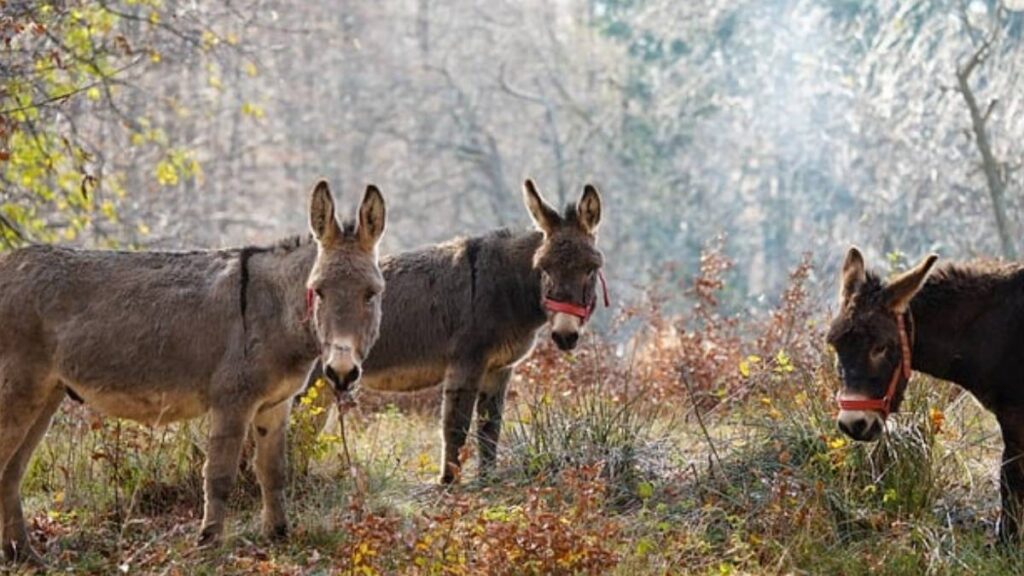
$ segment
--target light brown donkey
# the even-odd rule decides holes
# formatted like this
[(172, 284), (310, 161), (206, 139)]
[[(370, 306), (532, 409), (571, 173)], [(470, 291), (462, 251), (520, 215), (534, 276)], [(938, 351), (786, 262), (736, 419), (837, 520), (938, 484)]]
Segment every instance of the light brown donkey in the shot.
[(190, 252), (113, 252), (34, 246), (0, 255), (0, 502), (2, 506), (4, 557), (40, 561), (29, 545), (19, 496), (19, 485), (31, 455), (67, 393), (106, 415), (157, 425), (210, 414), (209, 447), (204, 472), (205, 505), (199, 544), (217, 543), (224, 527), (226, 501), (234, 483), (242, 444), (251, 423), (255, 424), (257, 449), (256, 468), (262, 494), (262, 530), (269, 536), (285, 536), (286, 431), (292, 396), (300, 389), (309, 364), (319, 356), (334, 387), (344, 389), (360, 377), (361, 363), (378, 337), (384, 281), (378, 264), (377, 246), (386, 222), (384, 201), (376, 187), (367, 187), (355, 224), (338, 225), (328, 184), (320, 182), (311, 193), (310, 224), (315, 239), (291, 239), (272, 247)]
[[(550, 321), (554, 341), (563, 350), (573, 349), (597, 302), (603, 256), (596, 246), (602, 201), (596, 188), (587, 184), (579, 201), (561, 214), (543, 200), (531, 180), (524, 183), (524, 200), (538, 230), (514, 234), (503, 230), (480, 237), (464, 238), (383, 259), (382, 267), (388, 288), (384, 297), (381, 337), (366, 362), (362, 386), (383, 391), (415, 391), (443, 382), (443, 470), (439, 481), (448, 484), (460, 478), (459, 453), (466, 440), (475, 406), (481, 471), (485, 475), (493, 470), (506, 390), (514, 365), (529, 353), (539, 330)], [(310, 375), (311, 382), (320, 374), (316, 365)]]

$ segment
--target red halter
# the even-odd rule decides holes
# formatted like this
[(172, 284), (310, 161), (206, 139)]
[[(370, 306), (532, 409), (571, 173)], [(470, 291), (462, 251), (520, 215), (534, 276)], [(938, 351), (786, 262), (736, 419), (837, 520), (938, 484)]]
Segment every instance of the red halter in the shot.
[(911, 363), (912, 363), (911, 350), (908, 334), (906, 330), (903, 315), (899, 314), (896, 318), (900, 337), (901, 355), (900, 362), (894, 370), (885, 394), (882, 398), (868, 399), (843, 399), (841, 392), (835, 397), (841, 410), (877, 411), (881, 413), (884, 418), (890, 414), (892, 401), (901, 375), (906, 381), (910, 378), (912, 370)]
[(312, 318), (314, 309), (315, 299), (315, 292), (313, 288), (307, 288), (305, 299), (306, 299), (306, 311), (302, 321), (303, 324), (308, 323)]
[[(583, 323), (587, 322), (590, 316), (596, 307), (596, 300), (591, 302), (589, 306), (581, 306), (570, 302), (555, 300), (548, 298), (544, 298), (543, 303), (544, 308), (550, 312), (555, 313), (563, 313), (575, 316), (581, 319)], [(598, 270), (598, 278), (601, 282), (604, 304), (606, 308), (610, 306), (610, 300), (606, 280), (602, 270)]]

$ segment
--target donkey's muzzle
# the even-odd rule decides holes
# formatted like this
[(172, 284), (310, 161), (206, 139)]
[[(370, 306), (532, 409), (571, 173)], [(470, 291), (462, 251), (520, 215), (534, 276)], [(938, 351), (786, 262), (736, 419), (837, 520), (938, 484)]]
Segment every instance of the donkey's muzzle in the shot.
[(566, 313), (558, 312), (553, 315), (551, 319), (551, 334), (552, 338), (560, 350), (565, 351), (573, 350), (577, 345), (579, 341), (584, 322), (580, 317)]
[(357, 366), (352, 367), (346, 374), (339, 375), (336, 370), (328, 365), (324, 365), (324, 376), (337, 393), (345, 393), (349, 392), (351, 388), (361, 377), (361, 369)]
[(883, 420), (879, 414), (873, 411), (868, 411), (842, 410), (839, 415), (837, 422), (838, 426), (842, 432), (852, 439), (867, 442), (877, 440), (881, 433), (883, 428)]

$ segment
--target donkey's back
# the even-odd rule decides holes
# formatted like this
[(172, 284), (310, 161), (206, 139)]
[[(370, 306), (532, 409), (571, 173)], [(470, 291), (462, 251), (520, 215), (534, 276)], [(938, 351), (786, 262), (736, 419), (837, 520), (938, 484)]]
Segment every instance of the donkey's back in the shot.
[(536, 331), (544, 324), (545, 316), (539, 304), (539, 291), (522, 273), (531, 267), (532, 256), (542, 238), (539, 233), (513, 234), (505, 229), (477, 237), (461, 238), (383, 259), (381, 266), (387, 283), (380, 339), (367, 361), (363, 385), (369, 388), (393, 392), (417, 390), (440, 383), (453, 365), (460, 363), (479, 365), (484, 371), (511, 366), (528, 353), (534, 341)]
[[(203, 411), (209, 382), (229, 347), (238, 344), (239, 264), (238, 251), (158, 252), (89, 251), (45, 246), (33, 246), (12, 252), (0, 260), (0, 333), (7, 335), (0, 343), (0, 357), (6, 364), (19, 366), (37, 381), (54, 377), (108, 414), (151, 421), (156, 417), (166, 421), (195, 416)], [(146, 396), (138, 399), (138, 390), (146, 390)]]

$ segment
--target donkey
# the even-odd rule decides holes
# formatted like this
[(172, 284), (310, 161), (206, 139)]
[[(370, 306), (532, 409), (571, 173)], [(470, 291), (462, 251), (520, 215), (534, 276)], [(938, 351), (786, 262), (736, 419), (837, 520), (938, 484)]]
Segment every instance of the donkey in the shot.
[(1004, 543), (1018, 538), (1024, 508), (1024, 264), (993, 264), (945, 265), (929, 276), (938, 256), (930, 255), (906, 272), (886, 282), (865, 269), (864, 258), (856, 248), (849, 248), (841, 273), (841, 311), (831, 323), (827, 338), (837, 353), (842, 385), (837, 397), (839, 406), (838, 427), (854, 440), (869, 441), (879, 438), (888, 414), (899, 409), (912, 369), (956, 383), (974, 395), (998, 419), (1004, 442), (1001, 476), (1002, 511), (998, 533)]
[(300, 390), (309, 364), (319, 357), (325, 367), (325, 377), (341, 392), (360, 378), (361, 364), (378, 337), (384, 281), (378, 264), (377, 247), (386, 223), (385, 202), (376, 187), (368, 187), (358, 211), (358, 222), (339, 225), (328, 184), (319, 182), (312, 192), (309, 216), (313, 238), (293, 238), (275, 246), (192, 252), (116, 252), (33, 246), (0, 255), (0, 495), (4, 558), (41, 563), (28, 540), (18, 489), (29, 459), (66, 394), (107, 415), (157, 425), (210, 414), (209, 444), (204, 471), (204, 509), (199, 546), (217, 544), (223, 531), (226, 504), (239, 466), (240, 450), (250, 424), (255, 424), (257, 450), (256, 471), (262, 494), (262, 532), (275, 539), (287, 535), (285, 504), (287, 426), (292, 397)]
[[(454, 239), (446, 243), (385, 258), (381, 264), (388, 288), (384, 298), (380, 340), (366, 361), (361, 386), (380, 391), (401, 392), (421, 390), (443, 382), (442, 427), (443, 447), (440, 483), (451, 484), (461, 478), (460, 451), (464, 447), (475, 406), (481, 475), (493, 472), (501, 426), (506, 390), (515, 365), (530, 353), (539, 330), (550, 322), (552, 339), (561, 350), (573, 350), (598, 301), (598, 281), (602, 286), (607, 307), (607, 293), (602, 272), (603, 256), (596, 246), (601, 213), (601, 196), (594, 186), (587, 184), (578, 202), (567, 206), (561, 215), (542, 198), (532, 180), (524, 181), (524, 201), (538, 230), (516, 234), (503, 229), (480, 237)], [(313, 365), (307, 386), (321, 375), (320, 365)]]

